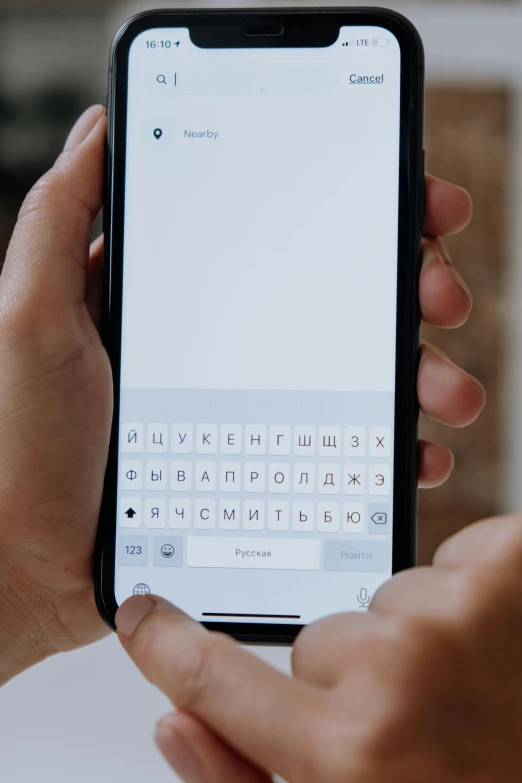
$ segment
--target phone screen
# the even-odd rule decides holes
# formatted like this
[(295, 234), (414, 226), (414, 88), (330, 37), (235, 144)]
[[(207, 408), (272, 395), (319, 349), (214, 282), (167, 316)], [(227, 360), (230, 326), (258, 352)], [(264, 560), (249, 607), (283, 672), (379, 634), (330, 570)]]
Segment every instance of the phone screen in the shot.
[(136, 36), (130, 50), (126, 152), (119, 465), (115, 591), (118, 604), (131, 595), (151, 592), (168, 598), (197, 620), (302, 625), (334, 612), (366, 609), (374, 592), (392, 573), (394, 417), (395, 402), (400, 134), (401, 49), (395, 36), (381, 27), (344, 27), (334, 45), (323, 48), (204, 49), (193, 44), (186, 28), (162, 28)]

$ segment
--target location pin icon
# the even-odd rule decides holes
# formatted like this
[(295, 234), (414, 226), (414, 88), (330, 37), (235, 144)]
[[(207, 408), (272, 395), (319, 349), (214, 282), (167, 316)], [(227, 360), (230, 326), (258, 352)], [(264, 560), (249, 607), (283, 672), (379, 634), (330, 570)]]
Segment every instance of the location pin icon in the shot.
[(160, 140), (163, 134), (163, 131), (159, 128), (158, 128), (154, 130), (154, 135), (156, 139), (156, 140)]

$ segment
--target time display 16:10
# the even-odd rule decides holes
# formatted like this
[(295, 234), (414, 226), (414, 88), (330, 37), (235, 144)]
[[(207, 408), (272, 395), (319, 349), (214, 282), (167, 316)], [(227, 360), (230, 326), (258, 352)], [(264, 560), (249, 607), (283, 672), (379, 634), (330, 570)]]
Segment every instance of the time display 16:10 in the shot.
[(166, 40), (162, 41), (147, 41), (146, 44), (147, 48), (152, 49), (160, 48), (163, 49), (170, 49), (173, 45), (170, 40)]

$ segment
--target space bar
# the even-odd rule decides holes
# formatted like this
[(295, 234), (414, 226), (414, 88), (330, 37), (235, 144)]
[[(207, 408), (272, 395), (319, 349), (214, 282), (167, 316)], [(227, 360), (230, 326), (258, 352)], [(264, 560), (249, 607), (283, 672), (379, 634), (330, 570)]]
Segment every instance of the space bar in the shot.
[(290, 570), (319, 570), (321, 561), (321, 546), (318, 540), (308, 539), (302, 540), (286, 538), (249, 538), (192, 536), (187, 538), (187, 547), (186, 564), (190, 567), (215, 568), (275, 569)]

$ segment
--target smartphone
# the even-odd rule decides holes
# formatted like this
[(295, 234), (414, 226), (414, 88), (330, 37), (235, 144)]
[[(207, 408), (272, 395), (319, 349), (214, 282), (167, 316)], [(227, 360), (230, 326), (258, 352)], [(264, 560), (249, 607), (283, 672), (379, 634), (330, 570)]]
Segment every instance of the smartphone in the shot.
[(104, 337), (114, 373), (115, 413), (96, 557), (96, 595), (100, 613), (113, 628), (116, 608), (132, 594), (161, 594), (204, 625), (250, 643), (290, 644), (303, 626), (332, 613), (366, 610), (373, 594), (395, 572), (415, 564), (418, 408), (416, 388), (419, 336), (418, 280), (423, 212), (423, 53), (420, 38), (408, 20), (388, 10), (354, 9), (168, 11), (141, 14), (119, 32), (110, 57), (108, 159), (105, 219), (107, 268)]

